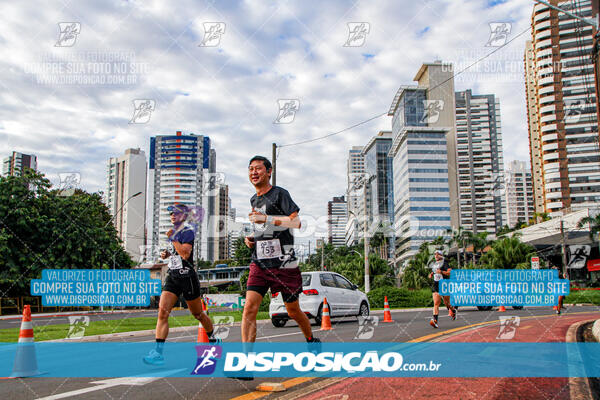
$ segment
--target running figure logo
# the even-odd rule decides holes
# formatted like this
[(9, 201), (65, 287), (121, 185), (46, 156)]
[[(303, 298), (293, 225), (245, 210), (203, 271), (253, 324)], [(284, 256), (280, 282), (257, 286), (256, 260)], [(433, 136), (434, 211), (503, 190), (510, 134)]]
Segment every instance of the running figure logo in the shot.
[(349, 32), (347, 40), (343, 46), (344, 47), (360, 47), (364, 45), (366, 38), (370, 31), (370, 23), (366, 22), (351, 22), (347, 24), (348, 26)]
[(586, 103), (580, 99), (575, 100), (569, 100), (564, 102), (564, 112), (565, 110), (564, 119), (564, 123), (578, 123), (580, 119), (582, 114), (586, 108)]
[(496, 338), (498, 340), (509, 340), (513, 339), (516, 333), (516, 329), (520, 324), (520, 316), (499, 316), (500, 322), (500, 328), (498, 334)]
[(279, 108), (278, 116), (273, 123), (276, 124), (288, 124), (294, 121), (296, 112), (299, 110), (300, 103), (298, 99), (280, 99), (277, 100)]
[(214, 316), (213, 319), (214, 328), (213, 337), (223, 340), (227, 339), (230, 333), (230, 329), (233, 325), (234, 321), (234, 316)]
[(215, 47), (220, 44), (221, 36), (225, 34), (226, 24), (223, 22), (207, 22), (203, 24), (205, 33), (202, 41), (199, 45), (199, 47)]
[(89, 316), (69, 316), (69, 330), (66, 339), (78, 339), (83, 337), (86, 329), (89, 325), (90, 320)]
[(216, 368), (217, 360), (221, 358), (222, 354), (222, 350), (221, 346), (200, 345), (202, 346), (195, 346), (198, 356), (196, 367), (194, 369), (191, 373), (191, 375), (208, 375), (213, 374)]
[(78, 22), (61, 22), (63, 23), (58, 23), (60, 32), (58, 40), (54, 46), (57, 47), (72, 47), (76, 42), (77, 37), (81, 31), (81, 24)]
[(498, 23), (489, 23), (490, 29), (490, 38), (484, 47), (499, 47), (504, 45), (507, 41), (512, 28), (512, 24), (504, 22), (500, 22)]
[(379, 316), (369, 316), (365, 317), (363, 316), (359, 316), (358, 319), (359, 328), (354, 338), (355, 339), (359, 339), (368, 340), (372, 338), (374, 334), (375, 328), (379, 323)]
[(436, 123), (439, 119), (441, 111), (444, 109), (444, 100), (423, 100), (424, 106), (424, 110), (423, 115), (420, 121), (422, 123), (428, 123), (426, 124)]
[(65, 196), (73, 194), (75, 190), (79, 185), (81, 181), (81, 175), (77, 172), (64, 172), (58, 174), (60, 182), (58, 188), (61, 195)]
[(133, 100), (134, 108), (134, 112), (132, 118), (129, 122), (129, 124), (144, 124), (150, 121), (151, 114), (155, 109), (155, 101), (150, 99), (139, 99)]

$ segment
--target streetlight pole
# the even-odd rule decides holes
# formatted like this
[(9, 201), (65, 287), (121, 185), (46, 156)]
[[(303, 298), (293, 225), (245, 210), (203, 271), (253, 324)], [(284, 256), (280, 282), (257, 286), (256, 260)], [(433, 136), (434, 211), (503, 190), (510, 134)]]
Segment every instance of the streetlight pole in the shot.
[[(111, 218), (104, 226), (105, 229), (112, 221), (113, 221), (116, 216), (121, 210), (129, 200), (142, 194), (142, 192), (141, 191), (134, 194), (128, 198), (114, 214)], [(113, 270), (115, 270), (116, 266), (116, 254), (113, 253)], [(101, 305), (101, 310), (99, 311), (104, 311), (104, 308), (102, 303)]]
[[(363, 242), (364, 244), (364, 277), (365, 293), (368, 293), (370, 290), (370, 273), (369, 258), (368, 258), (370, 249), (369, 245), (368, 230), (368, 224), (367, 201), (367, 179), (364, 175), (363, 178), (354, 183), (355, 188), (360, 187), (361, 184), (363, 188), (364, 216), (363, 226), (364, 238)], [(349, 210), (349, 213), (353, 215), (358, 220), (357, 216), (353, 212)]]
[(367, 204), (367, 188), (366, 177), (362, 180), (363, 187), (364, 209), (364, 218), (365, 216), (364, 225), (364, 275), (365, 293), (368, 293), (370, 290), (370, 278), (369, 255), (369, 248), (368, 227)]
[(138, 192), (129, 197), (117, 210), (111, 218), (105, 225), (104, 227), (106, 227), (113, 221), (116, 216), (126, 204), (129, 200), (142, 194), (141, 190), (140, 192)]

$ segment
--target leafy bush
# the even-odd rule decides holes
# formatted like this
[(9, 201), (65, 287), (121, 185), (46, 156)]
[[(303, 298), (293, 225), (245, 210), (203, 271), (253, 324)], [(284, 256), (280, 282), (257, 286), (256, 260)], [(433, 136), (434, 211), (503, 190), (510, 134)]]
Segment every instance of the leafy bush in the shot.
[(264, 311), (268, 312), (269, 310), (271, 296), (271, 292), (269, 291), (268, 291), (263, 298), (261, 303), (259, 307), (259, 313), (260, 311)]
[(383, 308), (385, 295), (388, 297), (388, 302), (391, 308), (399, 308), (426, 307), (433, 306), (431, 292), (429, 289), (411, 290), (404, 288), (399, 288), (390, 286), (373, 289), (369, 292), (368, 296), (371, 308)]

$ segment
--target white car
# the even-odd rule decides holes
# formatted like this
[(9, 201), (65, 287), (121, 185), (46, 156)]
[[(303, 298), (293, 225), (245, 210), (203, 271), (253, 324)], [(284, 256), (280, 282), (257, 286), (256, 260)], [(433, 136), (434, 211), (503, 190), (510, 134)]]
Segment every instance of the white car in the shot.
[[(340, 274), (324, 271), (302, 272), (302, 280), (303, 292), (299, 295), (300, 309), (310, 318), (314, 319), (317, 324), (321, 324), (323, 300), (326, 296), (331, 317), (354, 316), (369, 316), (370, 307), (367, 295), (359, 290), (357, 285), (353, 284)], [(283, 327), (289, 319), (281, 294), (279, 292), (271, 294), (269, 313), (272, 323), (276, 327)]]

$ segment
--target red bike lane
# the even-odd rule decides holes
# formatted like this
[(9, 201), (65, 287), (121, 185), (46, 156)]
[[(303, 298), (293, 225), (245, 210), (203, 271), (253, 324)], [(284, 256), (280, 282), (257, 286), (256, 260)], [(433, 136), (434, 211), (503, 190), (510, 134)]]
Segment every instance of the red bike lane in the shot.
[[(495, 378), (348, 378), (324, 389), (300, 398), (304, 400), (334, 400), (397, 399), (474, 399), (478, 400), (491, 399), (570, 399), (569, 378)], [(520, 317), (519, 326), (501, 327), (499, 322), (492, 324), (473, 328), (437, 341), (444, 342), (564, 342), (570, 326), (581, 321), (600, 318), (599, 313), (580, 313), (571, 315), (530, 317)], [(510, 316), (510, 312), (499, 314), (499, 317)]]

